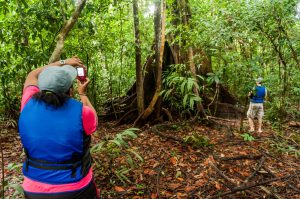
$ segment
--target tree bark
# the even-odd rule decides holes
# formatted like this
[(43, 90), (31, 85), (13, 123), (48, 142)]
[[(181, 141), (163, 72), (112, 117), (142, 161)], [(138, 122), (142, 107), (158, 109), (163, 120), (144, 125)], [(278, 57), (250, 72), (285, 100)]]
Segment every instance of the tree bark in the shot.
[[(191, 16), (191, 14), (188, 3), (188, 0), (180, 0), (179, 3), (179, 9), (181, 13), (182, 19), (183, 22), (186, 28), (189, 29), (189, 19)], [(188, 58), (189, 70), (190, 70), (192, 75), (198, 85), (198, 83), (196, 69), (194, 61), (194, 55), (192, 46), (189, 46), (188, 49)], [(197, 101), (196, 104), (197, 110), (201, 117), (204, 118), (206, 117), (206, 113), (205, 112), (202, 104), (201, 101)], [(193, 90), (194, 94), (198, 97), (200, 98), (199, 92), (195, 85), (193, 88)]]
[(49, 63), (52, 63), (59, 60), (64, 46), (64, 42), (69, 33), (78, 19), (85, 5), (87, 0), (79, 0), (75, 10), (70, 18), (65, 24), (60, 33), (57, 37), (57, 41), (56, 46), (49, 60)]
[(155, 57), (156, 73), (156, 86), (154, 95), (150, 103), (143, 113), (138, 117), (134, 123), (134, 127), (135, 126), (139, 125), (140, 122), (146, 120), (153, 111), (156, 103), (160, 95), (161, 90), (162, 86), (162, 66), (164, 49), (165, 41), (165, 14), (166, 4), (165, 0), (162, 0), (162, 3), (160, 0), (156, 2), (156, 8), (157, 8), (155, 16), (155, 39), (156, 43), (155, 48), (156, 53)]
[[(192, 75), (198, 85), (199, 81), (197, 79), (196, 73), (196, 69), (195, 64), (193, 60), (194, 54), (193, 56), (193, 51), (192, 47), (189, 47), (188, 54), (189, 66), (190, 72), (191, 70)], [(201, 101), (196, 102), (197, 110), (202, 118), (205, 118), (206, 117), (206, 113), (205, 112), (202, 104)], [(194, 85), (193, 90), (194, 94), (199, 97), (200, 97), (198, 89)]]
[(140, 33), (139, 26), (138, 7), (138, 5), (137, 0), (133, 0), (133, 10), (134, 20), (135, 40), (135, 49), (136, 73), (136, 83), (137, 103), (137, 107), (139, 115), (143, 113), (144, 109), (144, 96), (143, 81), (143, 77), (141, 61), (141, 53), (140, 42), (140, 38), (139, 31)]

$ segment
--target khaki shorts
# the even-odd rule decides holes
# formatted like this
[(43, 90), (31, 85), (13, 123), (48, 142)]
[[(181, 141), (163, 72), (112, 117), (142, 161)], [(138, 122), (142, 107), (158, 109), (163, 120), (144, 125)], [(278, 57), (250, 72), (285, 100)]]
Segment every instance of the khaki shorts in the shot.
[(247, 112), (247, 117), (253, 119), (256, 117), (256, 118), (261, 119), (264, 115), (263, 103), (250, 103), (249, 108)]

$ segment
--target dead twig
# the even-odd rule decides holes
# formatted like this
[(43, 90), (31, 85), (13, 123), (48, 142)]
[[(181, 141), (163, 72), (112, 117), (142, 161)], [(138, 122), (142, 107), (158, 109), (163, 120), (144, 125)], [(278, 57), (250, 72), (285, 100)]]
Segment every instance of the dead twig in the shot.
[(217, 159), (221, 161), (236, 160), (250, 159), (255, 160), (260, 159), (262, 157), (261, 153), (260, 155), (244, 155), (232, 157), (221, 157)]
[(266, 159), (266, 157), (264, 156), (262, 156), (260, 161), (258, 165), (256, 167), (255, 171), (249, 176), (245, 179), (244, 184), (246, 183), (255, 176), (258, 171), (260, 170), (263, 165), (263, 164)]
[(227, 181), (231, 183), (232, 185), (236, 185), (234, 181), (228, 177), (216, 166), (211, 162), (209, 162), (209, 165), (215, 169), (215, 171)]
[(212, 196), (206, 197), (210, 199), (212, 198), (216, 198), (221, 197), (235, 193), (240, 191), (244, 191), (251, 188), (263, 185), (268, 184), (275, 181), (291, 178), (294, 175), (288, 175), (286, 176), (273, 178), (263, 181), (255, 183), (249, 183), (248, 185), (244, 185), (233, 188), (231, 191), (223, 192), (225, 193), (217, 194)]
[(156, 184), (156, 190), (158, 199), (162, 198), (160, 196), (160, 189), (159, 185), (160, 175), (161, 171), (165, 165), (165, 163), (158, 169), (157, 173)]
[(282, 199), (280, 196), (272, 191), (271, 191), (265, 187), (264, 186), (260, 186), (261, 191), (262, 190), (269, 195), (272, 196), (277, 199)]
[[(261, 167), (270, 175), (273, 177), (277, 177), (276, 176), (275, 173), (274, 175), (272, 171), (265, 166)], [(292, 183), (287, 182), (287, 183), (289, 186), (291, 188), (298, 193), (300, 193), (300, 189), (299, 189), (291, 184)]]
[(152, 132), (153, 132), (161, 137), (171, 140), (181, 143), (183, 143), (183, 140), (179, 139), (175, 137), (162, 134), (157, 128), (157, 126), (153, 126), (150, 130), (152, 130)]
[(235, 121), (228, 119), (221, 118), (212, 116), (207, 116), (206, 119), (210, 120), (208, 119), (219, 120), (228, 122), (235, 123)]
[[(235, 189), (232, 187), (233, 186), (237, 186), (235, 182), (224, 174), (220, 169), (211, 162), (209, 162), (209, 165), (214, 168), (217, 173), (221, 176), (232, 185), (230, 188), (228, 185), (225, 186), (231, 190)], [(251, 192), (253, 191), (247, 190), (246, 191), (247, 193), (251, 195), (255, 194)]]

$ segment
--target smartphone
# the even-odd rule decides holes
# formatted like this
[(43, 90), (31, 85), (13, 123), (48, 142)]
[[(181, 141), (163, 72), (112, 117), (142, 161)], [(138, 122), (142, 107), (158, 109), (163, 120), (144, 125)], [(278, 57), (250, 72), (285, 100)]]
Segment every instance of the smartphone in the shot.
[(86, 80), (86, 69), (83, 67), (78, 67), (77, 70), (77, 79), (81, 81), (81, 82), (85, 82)]

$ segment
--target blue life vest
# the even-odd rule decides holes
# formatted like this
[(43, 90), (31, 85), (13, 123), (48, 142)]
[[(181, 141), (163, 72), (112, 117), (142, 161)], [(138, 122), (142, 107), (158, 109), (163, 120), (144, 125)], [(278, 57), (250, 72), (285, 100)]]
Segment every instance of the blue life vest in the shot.
[(82, 103), (73, 99), (68, 99), (62, 107), (55, 108), (55, 107), (46, 104), (42, 101), (38, 101), (34, 99), (30, 99), (23, 109), (20, 116), (19, 123), (19, 132), (26, 156), (26, 160), (23, 165), (23, 172), (26, 177), (38, 181), (51, 184), (62, 184), (76, 182), (82, 179), (88, 172), (91, 166), (91, 158), (89, 150), (90, 136), (87, 136), (84, 131), (82, 121)]
[(264, 98), (266, 94), (266, 88), (263, 86), (255, 86), (254, 91), (255, 93), (252, 97), (251, 95), (251, 100), (249, 100), (253, 103), (262, 103), (264, 102)]

